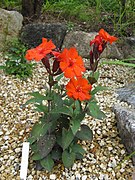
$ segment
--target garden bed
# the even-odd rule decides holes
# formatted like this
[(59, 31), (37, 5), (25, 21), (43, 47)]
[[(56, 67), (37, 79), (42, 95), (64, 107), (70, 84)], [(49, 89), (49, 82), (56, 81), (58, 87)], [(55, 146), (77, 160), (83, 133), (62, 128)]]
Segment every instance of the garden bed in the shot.
[[(112, 107), (116, 104), (121, 104), (124, 106), (128, 105), (125, 103), (120, 103), (116, 98), (115, 89), (121, 87), (134, 80), (134, 69), (122, 66), (110, 65), (104, 65), (99, 68), (100, 72), (100, 77), (98, 84), (110, 87), (111, 89), (97, 94), (97, 99), (101, 108), (106, 114), (106, 118), (103, 120), (99, 120), (92, 118), (88, 116), (83, 122), (87, 124), (92, 129), (94, 136), (92, 143), (87, 142), (83, 142), (83, 148), (87, 151), (83, 159), (75, 162), (72, 168), (66, 169), (62, 164), (58, 164), (54, 167), (53, 171), (49, 173), (45, 171), (35, 171), (35, 163), (31, 159), (31, 151), (30, 154), (28, 172), (28, 180), (59, 179), (83, 179), (81, 180), (90, 179), (96, 180), (100, 179), (111, 180), (117, 179), (122, 180), (128, 180), (132, 179), (133, 167), (131, 160), (123, 161), (124, 157), (127, 155), (124, 147), (121, 143), (121, 139), (119, 137), (116, 125), (115, 115), (112, 111)], [(39, 91), (43, 93), (45, 92), (46, 74), (45, 70), (41, 63), (38, 63), (33, 72), (33, 76), (25, 81), (6, 75), (1, 69), (0, 74), (0, 146), (1, 151), (0, 164), (1, 180), (19, 180), (21, 157), (22, 146), (23, 142), (27, 141), (30, 132), (33, 125), (38, 119), (41, 114), (34, 111), (34, 107), (31, 105), (23, 106), (24, 104), (30, 97), (27, 93), (34, 91)], [(0, 63), (2, 65), (4, 60), (1, 56)]]

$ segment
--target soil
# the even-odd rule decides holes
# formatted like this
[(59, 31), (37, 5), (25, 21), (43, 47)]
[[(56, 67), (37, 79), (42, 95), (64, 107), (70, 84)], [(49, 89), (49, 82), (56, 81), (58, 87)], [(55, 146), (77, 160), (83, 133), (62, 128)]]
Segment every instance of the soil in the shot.
[[(39, 18), (24, 18), (23, 24), (25, 25), (31, 23), (56, 23), (58, 22), (67, 24), (69, 30), (81, 30), (87, 32), (96, 32), (100, 30), (102, 28), (104, 29), (111, 34), (115, 35), (120, 37), (122, 35), (117, 32), (114, 31), (114, 29), (113, 25), (109, 20), (106, 24), (106, 22), (98, 22), (97, 24), (97, 20), (92, 19), (94, 20), (91, 22), (89, 22), (79, 21), (77, 18), (73, 17), (68, 18), (63, 16), (59, 13), (45, 12), (46, 13), (42, 13)], [(133, 36), (133, 29), (129, 27), (123, 32), (123, 35), (129, 37), (129, 36)]]

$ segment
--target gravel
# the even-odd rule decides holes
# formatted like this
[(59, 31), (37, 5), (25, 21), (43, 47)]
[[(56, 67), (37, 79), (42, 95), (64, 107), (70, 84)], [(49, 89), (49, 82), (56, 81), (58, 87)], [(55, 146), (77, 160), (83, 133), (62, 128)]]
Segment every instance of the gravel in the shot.
[[(52, 172), (42, 171), (35, 171), (35, 163), (31, 159), (31, 150), (30, 154), (27, 180), (45, 180), (54, 179), (80, 180), (78, 179), (87, 180), (87, 179), (94, 180), (128, 180), (132, 179), (133, 169), (134, 168), (130, 159), (123, 162), (124, 157), (127, 155), (125, 149), (117, 132), (115, 116), (111, 109), (116, 104), (120, 104), (123, 106), (129, 106), (126, 104), (116, 99), (115, 89), (122, 87), (128, 83), (133, 82), (135, 73), (134, 69), (122, 66), (108, 65), (103, 65), (99, 68), (100, 72), (100, 79), (98, 84), (110, 87), (110, 90), (98, 93), (96, 96), (101, 109), (105, 112), (106, 116), (105, 120), (98, 120), (91, 117), (87, 116), (83, 123), (88, 124), (93, 131), (94, 137), (93, 142), (83, 141), (82, 144), (86, 152), (83, 160), (75, 162), (72, 168), (67, 169), (61, 164), (56, 165)], [(0, 173), (1, 171), (0, 180), (19, 180), (21, 157), (22, 143), (26, 141), (33, 125), (38, 119), (41, 114), (34, 111), (33, 105), (28, 105), (24, 108), (23, 104), (31, 97), (27, 93), (34, 91), (39, 91), (43, 93), (45, 92), (46, 82), (46, 73), (41, 63), (38, 63), (34, 71), (33, 76), (25, 81), (20, 80), (11, 76), (6, 75), (1, 69), (0, 72), (0, 150), (1, 154), (0, 157)], [(1, 56), (0, 63), (2, 65), (4, 61)]]

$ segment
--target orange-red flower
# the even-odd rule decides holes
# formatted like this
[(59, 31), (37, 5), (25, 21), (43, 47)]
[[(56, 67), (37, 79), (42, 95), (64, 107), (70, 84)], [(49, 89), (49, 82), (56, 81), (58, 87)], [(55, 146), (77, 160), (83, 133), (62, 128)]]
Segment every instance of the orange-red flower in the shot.
[(95, 44), (98, 49), (98, 51), (102, 52), (103, 48), (102, 45), (103, 47), (103, 41), (101, 36), (98, 35), (96, 36), (95, 37), (91, 42), (90, 40), (90, 46), (93, 44)]
[(99, 34), (99, 36), (103, 38), (106, 42), (110, 42), (111, 45), (114, 41), (118, 40), (119, 39), (114, 36), (112, 36), (105, 31), (104, 29), (100, 29)]
[(81, 77), (83, 72), (85, 71), (85, 69), (83, 61), (81, 56), (79, 56), (77, 51), (76, 48), (73, 47), (69, 49), (69, 50), (65, 48), (61, 54), (59, 55), (60, 65), (61, 70), (64, 72), (64, 76), (68, 78), (71, 78), (75, 76), (77, 77)]
[(52, 40), (48, 41), (47, 40), (46, 38), (42, 38), (42, 43), (38, 46), (35, 48), (28, 50), (25, 57), (27, 60), (32, 60), (34, 59), (35, 61), (39, 61), (45, 57), (45, 56), (51, 52), (53, 52), (51, 51), (57, 47), (53, 44)]
[(70, 80), (66, 86), (67, 94), (70, 98), (72, 98), (76, 100), (84, 101), (85, 100), (89, 100), (91, 98), (90, 91), (92, 88), (91, 84), (88, 84), (88, 83), (87, 79), (83, 78), (79, 78), (77, 79), (74, 78), (70, 79)]

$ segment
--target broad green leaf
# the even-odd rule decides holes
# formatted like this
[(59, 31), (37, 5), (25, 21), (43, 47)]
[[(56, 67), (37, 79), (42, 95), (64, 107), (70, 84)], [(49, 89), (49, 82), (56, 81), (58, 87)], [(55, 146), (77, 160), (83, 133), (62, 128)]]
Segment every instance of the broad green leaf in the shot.
[(28, 137), (28, 141), (31, 145), (32, 144), (37, 140), (36, 137), (32, 136), (30, 137)]
[(0, 66), (0, 70), (3, 69), (7, 68), (5, 67), (7, 66)]
[(70, 126), (73, 133), (75, 135), (78, 130), (80, 126), (80, 120), (76, 119), (72, 119), (71, 122)]
[(85, 152), (85, 151), (80, 144), (75, 144), (71, 147), (72, 149), (72, 150), (76, 155), (78, 153), (83, 155)]
[(70, 120), (70, 126), (73, 133), (75, 135), (79, 128), (80, 128), (80, 124), (83, 119), (84, 119), (85, 115), (84, 113), (80, 113), (82, 114), (78, 114)]
[(94, 72), (94, 77), (97, 81), (98, 79), (100, 74), (99, 71), (95, 71), (97, 72)]
[(30, 145), (32, 146), (30, 146), (32, 151), (35, 153), (39, 152), (38, 151), (38, 149), (37, 142), (34, 143)]
[(92, 96), (93, 95), (100, 91), (107, 90), (109, 90), (109, 88), (104, 86), (98, 86), (96, 87), (95, 88), (95, 89), (91, 91)]
[(62, 147), (64, 151), (67, 147), (68, 149), (68, 147), (74, 138), (74, 136), (71, 129), (67, 130), (64, 128), (63, 127), (62, 134)]
[(24, 105), (24, 106), (29, 104), (32, 103), (36, 103), (36, 99), (34, 98), (32, 98), (28, 100)]
[(97, 82), (99, 77), (99, 71), (95, 72), (94, 71), (94, 75), (93, 72), (91, 72), (89, 77), (88, 78), (90, 84), (93, 84)]
[(74, 101), (71, 97), (70, 99), (66, 99), (64, 100), (64, 104), (67, 106), (71, 106), (74, 102)]
[(42, 104), (38, 105), (40, 104), (35, 104), (36, 110), (36, 111), (40, 112), (44, 112), (44, 113), (48, 111), (48, 110), (47, 106), (41, 105)]
[(63, 102), (62, 98), (59, 94), (55, 93), (53, 93), (53, 97), (54, 103), (57, 104), (55, 105), (59, 107), (63, 106)]
[(39, 122), (41, 123), (38, 122), (36, 123), (35, 124), (32, 129), (31, 134), (31, 136), (28, 140), (31, 144), (37, 140), (42, 136), (46, 134), (47, 130), (48, 131), (52, 124), (51, 122), (47, 123)]
[(38, 92), (34, 92), (32, 93), (28, 93), (32, 96), (33, 96), (35, 97), (31, 99), (26, 102), (25, 105), (29, 104), (30, 103), (37, 103), (41, 104), (43, 100), (51, 100), (53, 99), (49, 96), (46, 96), (42, 95)]
[(62, 154), (62, 160), (65, 167), (68, 168), (70, 167), (74, 164), (75, 158), (76, 157), (74, 152), (69, 153), (66, 149)]
[(52, 169), (54, 165), (54, 162), (51, 156), (52, 155), (48, 155), (48, 156), (41, 160), (40, 162), (42, 167), (46, 169), (45, 170), (49, 171), (49, 173)]
[(34, 153), (32, 157), (32, 160), (41, 160), (42, 158), (42, 157), (39, 152), (35, 153)]
[(52, 112), (51, 110), (52, 115), (54, 113), (58, 113), (67, 115), (71, 116), (71, 113), (68, 107), (64, 106), (53, 110)]
[(88, 114), (97, 119), (104, 119), (106, 116), (105, 115), (100, 109), (96, 102), (92, 101), (94, 102), (89, 102), (89, 106), (88, 104), (89, 111)]
[(92, 141), (93, 137), (93, 134), (91, 129), (86, 125), (81, 125), (81, 129), (76, 133), (76, 137), (82, 140), (87, 140)]
[(83, 159), (83, 155), (79, 153), (76, 153), (76, 159), (80, 160)]
[(54, 80), (59, 81), (60, 81), (60, 80), (63, 76), (63, 74), (59, 74), (61, 75), (57, 76), (58, 77)]
[(56, 147), (52, 150), (51, 155), (54, 160), (60, 160), (62, 156), (62, 149), (60, 147)]
[(62, 148), (63, 148), (62, 141), (62, 136), (59, 132), (59, 134), (57, 133), (56, 137), (56, 141), (58, 145)]
[(40, 154), (42, 158), (46, 157), (50, 152), (54, 146), (56, 141), (56, 137), (53, 135), (46, 135), (42, 136), (37, 142), (37, 145), (39, 150), (39, 154)]

